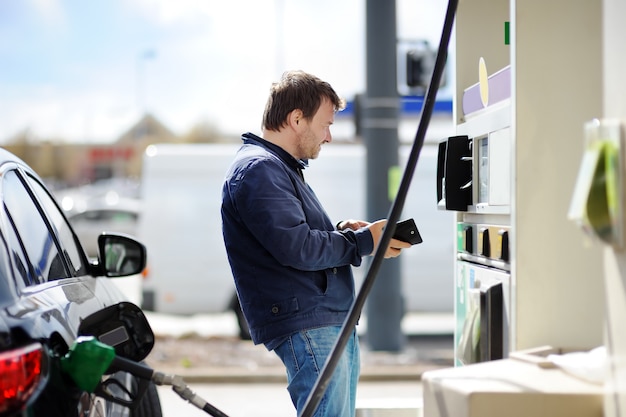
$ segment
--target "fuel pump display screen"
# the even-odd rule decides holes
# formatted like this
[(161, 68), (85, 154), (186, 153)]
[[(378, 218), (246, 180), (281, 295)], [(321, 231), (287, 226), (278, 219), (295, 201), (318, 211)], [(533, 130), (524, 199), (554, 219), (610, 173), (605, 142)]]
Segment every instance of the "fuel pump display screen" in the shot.
[(478, 162), (479, 160), (478, 169), (478, 203), (488, 203), (489, 201), (489, 141), (487, 137), (478, 140)]

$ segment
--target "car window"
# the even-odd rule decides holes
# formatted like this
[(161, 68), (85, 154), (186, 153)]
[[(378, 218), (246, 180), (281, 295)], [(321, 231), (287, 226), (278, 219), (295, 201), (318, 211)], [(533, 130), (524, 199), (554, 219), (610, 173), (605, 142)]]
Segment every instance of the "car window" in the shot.
[(60, 242), (72, 270), (72, 275), (76, 276), (83, 273), (83, 257), (81, 256), (82, 250), (77, 244), (71, 229), (66, 220), (48, 192), (38, 181), (28, 175), (27, 177), (33, 190), (38, 197), (54, 226), (58, 234)]
[(4, 238), (0, 234), (0, 305), (4, 305), (7, 300), (12, 300), (14, 296), (14, 291), (13, 286), (11, 283), (12, 278), (11, 277), (9, 266), (11, 264), (7, 250), (7, 246)]
[[(25, 255), (23, 251), (22, 244), (15, 232), (15, 226), (13, 222), (10, 227), (6, 230), (8, 243), (10, 250), (13, 263), (13, 269), (17, 287), (21, 289), (39, 282), (34, 271)], [(6, 205), (5, 206), (5, 210), (7, 210)]]
[(62, 257), (59, 252), (54, 238), (35, 203), (14, 170), (4, 174), (3, 188), (5, 207), (11, 219), (19, 240), (23, 246), (29, 261), (30, 266), (34, 272), (36, 281), (40, 283), (70, 276)]

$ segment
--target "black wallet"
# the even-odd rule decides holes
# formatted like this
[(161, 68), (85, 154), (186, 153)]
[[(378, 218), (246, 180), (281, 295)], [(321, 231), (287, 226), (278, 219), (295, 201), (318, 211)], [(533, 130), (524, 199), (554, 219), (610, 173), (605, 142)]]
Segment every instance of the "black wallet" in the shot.
[(412, 218), (397, 223), (393, 238), (399, 240), (410, 243), (413, 245), (418, 244), (424, 242), (415, 223)]

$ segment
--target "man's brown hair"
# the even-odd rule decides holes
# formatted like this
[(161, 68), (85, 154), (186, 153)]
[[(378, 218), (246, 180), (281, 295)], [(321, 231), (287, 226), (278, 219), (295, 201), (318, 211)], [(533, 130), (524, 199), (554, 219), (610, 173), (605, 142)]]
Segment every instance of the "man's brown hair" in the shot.
[(314, 76), (303, 71), (286, 71), (282, 76), (280, 81), (272, 84), (269, 97), (264, 112), (262, 126), (265, 130), (278, 131), (286, 124), (288, 114), (297, 109), (301, 110), (305, 119), (311, 120), (326, 97), (338, 112), (345, 107), (345, 101), (339, 97), (330, 84)]

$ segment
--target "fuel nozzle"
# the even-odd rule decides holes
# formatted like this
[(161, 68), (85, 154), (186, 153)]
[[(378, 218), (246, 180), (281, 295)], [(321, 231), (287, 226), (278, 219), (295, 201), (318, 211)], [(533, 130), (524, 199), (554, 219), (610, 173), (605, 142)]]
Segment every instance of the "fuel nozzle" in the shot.
[[(154, 371), (150, 368), (124, 358), (117, 356), (114, 348), (98, 340), (93, 336), (79, 336), (66, 355), (61, 358), (61, 370), (69, 375), (78, 388), (94, 394), (107, 400), (134, 409), (138, 406), (151, 381)], [(122, 381), (114, 377), (103, 379), (103, 375), (112, 374), (118, 371), (124, 371), (138, 377), (136, 389), (129, 391)]]
[[(180, 376), (160, 373), (146, 366), (125, 358), (117, 356), (114, 348), (97, 340), (94, 336), (79, 336), (66, 355), (61, 358), (61, 369), (70, 376), (79, 388), (120, 404), (130, 407), (135, 407), (150, 382), (159, 385), (171, 385), (173, 389), (180, 397), (211, 415), (217, 417), (226, 417), (228, 416), (207, 402), (190, 389)], [(109, 385), (114, 384), (120, 387), (115, 378), (110, 378), (102, 382), (102, 375), (118, 371), (127, 372), (139, 378), (137, 395), (128, 394), (128, 399), (116, 397), (109, 388)]]
[(64, 372), (68, 374), (80, 389), (89, 392), (94, 392), (104, 375), (116, 356), (114, 348), (99, 341), (94, 336), (80, 336), (76, 340), (66, 355), (61, 358), (61, 367)]

